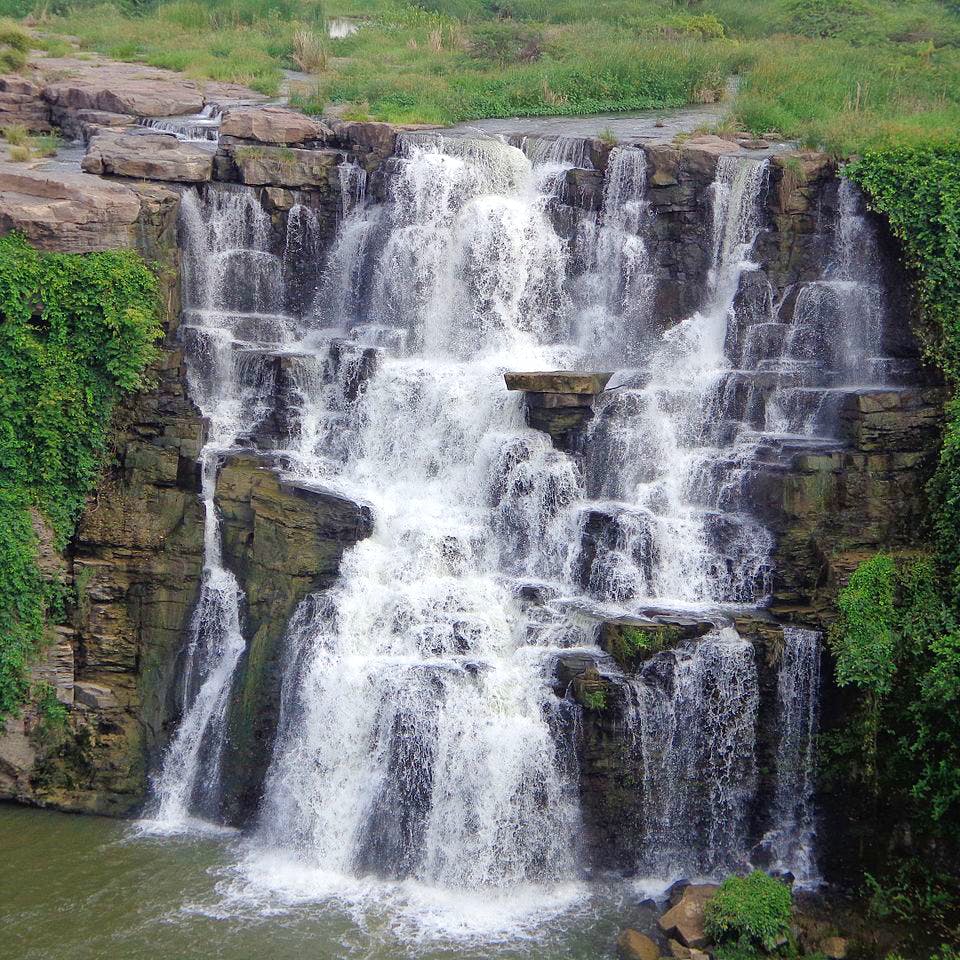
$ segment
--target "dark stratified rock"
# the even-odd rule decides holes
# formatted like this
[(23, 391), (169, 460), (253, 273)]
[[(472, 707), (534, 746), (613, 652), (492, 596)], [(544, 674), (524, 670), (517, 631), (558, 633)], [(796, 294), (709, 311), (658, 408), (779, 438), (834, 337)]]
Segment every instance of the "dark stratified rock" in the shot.
[(313, 141), (324, 141), (333, 136), (332, 131), (323, 123), (296, 111), (277, 106), (233, 107), (223, 115), (220, 128), (220, 135), (264, 144), (279, 145), (290, 145)]
[(593, 399), (604, 389), (612, 374), (608, 373), (588, 373), (565, 371), (548, 371), (544, 372), (507, 372), (504, 377), (508, 391), (524, 391), (528, 423), (534, 428), (549, 434), (558, 449), (570, 449), (576, 435), (593, 416)]
[(210, 151), (191, 143), (180, 141), (175, 135), (162, 133), (142, 134), (103, 130), (92, 139), (81, 167), (86, 173), (153, 180), (196, 183), (210, 180), (213, 169), (213, 155)]
[(624, 670), (631, 670), (657, 653), (687, 640), (699, 638), (715, 627), (715, 622), (709, 618), (651, 611), (646, 615), (602, 622), (598, 629), (598, 641), (600, 648), (611, 655)]
[(269, 760), (278, 716), (282, 661), (287, 624), (295, 608), (307, 594), (327, 588), (335, 581), (344, 549), (372, 533), (372, 518), (369, 508), (333, 494), (282, 482), (264, 459), (249, 453), (232, 456), (221, 469), (216, 490), (216, 504), (221, 516), (225, 565), (235, 573), (246, 596), (245, 632), (248, 643), (235, 675), (228, 714), (228, 736), (222, 763), (224, 815), (231, 822), (242, 823), (255, 811)]

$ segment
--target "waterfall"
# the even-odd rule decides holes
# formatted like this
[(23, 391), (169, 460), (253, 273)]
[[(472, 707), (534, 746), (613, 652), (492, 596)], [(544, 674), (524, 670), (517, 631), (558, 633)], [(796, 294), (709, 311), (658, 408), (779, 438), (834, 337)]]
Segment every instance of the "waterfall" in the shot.
[(809, 884), (816, 882), (818, 876), (815, 857), (815, 816), (814, 803), (820, 672), (820, 633), (787, 625), (784, 629), (784, 646), (778, 677), (777, 697), (780, 734), (776, 757), (776, 791), (771, 814), (771, 827), (763, 839), (763, 844), (768, 850), (773, 868), (792, 872), (798, 883)]
[(218, 142), (222, 114), (222, 110), (214, 104), (206, 104), (198, 114), (179, 117), (165, 117), (161, 118), (143, 117), (137, 120), (138, 125), (159, 131), (173, 134), (180, 140), (190, 142)]
[(200, 595), (191, 620), (178, 695), (182, 716), (155, 781), (154, 820), (173, 827), (189, 822), (192, 812), (215, 818), (219, 799), (219, 769), (230, 688), (234, 671), (245, 647), (241, 626), (242, 591), (234, 575), (223, 565), (221, 536), (214, 498), (217, 475), (224, 454), (246, 443), (269, 411), (275, 387), (269, 353), (295, 341), (296, 318), (275, 310), (287, 297), (282, 256), (275, 253), (270, 219), (250, 190), (211, 187), (205, 194), (186, 193), (181, 202), (181, 228), (184, 251), (184, 321), (181, 331), (185, 341), (190, 395), (209, 425), (200, 457), (201, 497), (204, 508), (204, 558)]
[(642, 149), (617, 147), (609, 155), (600, 216), (596, 221), (587, 219), (581, 224), (577, 244), (588, 266), (576, 284), (576, 300), (580, 308), (576, 333), (581, 349), (622, 369), (638, 362), (655, 289), (655, 278), (651, 272), (650, 241), (644, 234), (651, 218), (647, 192), (647, 159)]
[[(646, 600), (666, 606), (694, 606), (727, 601), (746, 603), (761, 599), (767, 588), (768, 556), (772, 542), (769, 533), (752, 518), (722, 509), (723, 479), (713, 468), (729, 452), (717, 443), (714, 398), (731, 366), (724, 349), (734, 301), (742, 275), (757, 268), (749, 257), (762, 226), (760, 198), (767, 171), (765, 161), (745, 161), (722, 157), (713, 186), (713, 255), (704, 307), (666, 332), (650, 353), (643, 370), (600, 396), (587, 447), (587, 488), (597, 501), (580, 512), (582, 524), (598, 509), (610, 520), (583, 575), (585, 588), (598, 600), (618, 604)], [(607, 469), (611, 461), (620, 465), (618, 470)]]
[[(242, 590), (224, 561), (214, 491), (220, 464), (234, 450), (259, 445), (288, 479), (325, 487), (371, 506), (373, 533), (344, 552), (336, 585), (303, 600), (287, 627), (278, 728), (248, 858), (286, 876), (378, 877), (490, 894), (557, 885), (583, 875), (576, 741), (585, 716), (572, 698), (556, 691), (556, 663), (564, 647), (591, 647), (598, 615), (761, 604), (769, 591), (772, 535), (747, 509), (746, 478), (757, 461), (766, 393), (748, 416), (741, 388), (789, 348), (756, 252), (765, 227), (766, 161), (722, 156), (708, 197), (701, 308), (665, 332), (655, 324), (656, 240), (644, 151), (624, 146), (610, 152), (599, 211), (580, 211), (564, 233), (561, 183), (571, 169), (589, 170), (585, 145), (553, 140), (524, 144), (415, 133), (402, 135), (372, 199), (360, 165), (341, 165), (339, 223), (333, 243), (324, 244), (310, 196), (300, 196), (285, 217), (269, 217), (252, 188), (209, 186), (183, 195), (181, 222), (185, 253), (183, 332), (192, 397), (210, 426), (200, 463), (206, 522), (203, 582), (186, 644), (180, 691), (181, 720), (156, 780), (156, 819), (170, 825), (219, 816), (219, 760), (232, 679), (243, 652)], [(753, 646), (728, 625), (655, 655), (625, 682), (633, 698), (629, 722), (642, 769), (641, 867), (654, 875), (708, 874), (748, 863), (757, 776), (755, 746), (759, 692)], [(505, 370), (618, 370), (600, 397), (581, 449), (565, 453), (526, 422), (521, 396), (504, 390)], [(788, 827), (772, 857), (798, 871), (812, 856), (812, 748), (798, 780), (799, 733), (779, 745), (777, 807)], [(790, 633), (781, 678), (782, 711), (802, 709), (805, 646)], [(838, 240), (857, 227), (857, 207), (842, 199)], [(854, 265), (848, 256), (823, 282), (843, 285)]]
[[(516, 593), (500, 573), (510, 544), (500, 537), (502, 510), (492, 509), (508, 480), (497, 472), (520, 464), (505, 451), (522, 449), (520, 456), (563, 462), (545, 437), (526, 427), (517, 399), (503, 390), (501, 372), (507, 364), (556, 365), (562, 352), (543, 344), (561, 317), (564, 248), (546, 216), (530, 163), (519, 150), (496, 141), (457, 141), (418, 137), (405, 142), (385, 209), (354, 208), (331, 253), (325, 294), (331, 318), (342, 319), (349, 354), (377, 353), (360, 392), (335, 387), (318, 368), (302, 382), (300, 405), (318, 422), (330, 418), (346, 425), (332, 457), (328, 434), (301, 419), (291, 468), (372, 504), (375, 532), (344, 555), (338, 584), (321, 599), (307, 600), (296, 617), (277, 742), (268, 780), (258, 839), (306, 866), (346, 874), (410, 877), (449, 887), (505, 886), (575, 877), (578, 805), (563, 735), (555, 737), (556, 717), (563, 708), (546, 683), (544, 652), (530, 643)], [(373, 262), (368, 281), (356, 289), (360, 255)], [(518, 509), (511, 520), (522, 529), (530, 519)], [(349, 381), (348, 364), (341, 364), (340, 385)]]
[(892, 364), (883, 354), (882, 336), (885, 319), (885, 293), (880, 275), (876, 231), (866, 215), (863, 198), (855, 184), (843, 179), (839, 185), (838, 207), (832, 247), (821, 278), (803, 285), (796, 297), (791, 324), (778, 361), (779, 383), (766, 408), (765, 430), (775, 434), (809, 437), (830, 437), (835, 432), (838, 408), (849, 390), (869, 385), (888, 385)]
[(759, 697), (753, 648), (728, 626), (705, 637), (702, 641), (657, 655), (649, 661), (633, 684), (635, 701), (634, 725), (639, 727), (642, 764), (643, 825), (641, 847), (641, 868), (654, 876), (701, 875), (738, 868), (747, 862), (747, 837), (749, 806), (755, 786), (754, 738)]

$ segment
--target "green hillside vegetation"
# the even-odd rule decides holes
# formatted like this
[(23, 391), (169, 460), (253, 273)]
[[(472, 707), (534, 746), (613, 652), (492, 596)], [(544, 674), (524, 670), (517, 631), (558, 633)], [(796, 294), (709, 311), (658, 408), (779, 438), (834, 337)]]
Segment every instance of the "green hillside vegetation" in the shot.
[[(954, 0), (617, 0), (409, 0), (181, 0), (165, 3), (135, 0), (97, 6), (86, 0), (0, 0), (0, 15), (31, 16), (39, 31), (77, 36), (84, 47), (118, 59), (137, 60), (203, 77), (240, 82), (271, 95), (279, 91), (285, 68), (311, 74), (310, 94), (299, 103), (314, 113), (337, 103), (351, 116), (406, 122), (446, 123), (486, 117), (582, 114), (715, 102), (724, 95), (729, 77), (738, 77), (739, 89), (728, 123), (762, 134), (777, 134), (845, 154), (894, 144), (943, 142), (955, 139), (960, 128), (960, 8)], [(328, 39), (326, 20), (342, 16), (363, 17), (363, 28), (350, 37)]]

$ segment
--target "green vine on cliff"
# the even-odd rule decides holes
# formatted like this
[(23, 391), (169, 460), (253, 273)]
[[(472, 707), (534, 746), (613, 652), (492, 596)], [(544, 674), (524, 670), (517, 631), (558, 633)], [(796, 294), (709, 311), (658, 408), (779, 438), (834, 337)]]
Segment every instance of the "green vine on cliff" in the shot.
[(127, 250), (87, 254), (43, 254), (14, 234), (0, 239), (0, 720), (15, 712), (30, 694), (29, 667), (41, 644), (45, 622), (62, 607), (63, 586), (54, 581), (46, 581), (38, 564), (41, 531), (50, 530), (54, 549), (64, 548), (101, 469), (110, 415), (118, 398), (138, 387), (160, 333), (156, 279), (136, 254)]
[(876, 798), (883, 798), (888, 805), (909, 811), (917, 826), (925, 833), (952, 832), (960, 818), (960, 622), (945, 598), (935, 564), (930, 557), (900, 558), (880, 554), (860, 564), (838, 597), (839, 616), (828, 637), (835, 660), (838, 685), (857, 688), (860, 699), (844, 743), (836, 744), (856, 779)]
[(929, 488), (933, 528), (942, 571), (949, 584), (955, 605), (960, 606), (960, 205), (960, 144), (915, 148), (900, 148), (871, 152), (845, 167), (843, 173), (864, 189), (871, 207), (885, 216), (902, 247), (905, 263), (913, 275), (919, 310), (918, 328), (924, 341), (927, 357), (941, 369), (954, 397), (947, 403), (945, 432), (937, 470)]

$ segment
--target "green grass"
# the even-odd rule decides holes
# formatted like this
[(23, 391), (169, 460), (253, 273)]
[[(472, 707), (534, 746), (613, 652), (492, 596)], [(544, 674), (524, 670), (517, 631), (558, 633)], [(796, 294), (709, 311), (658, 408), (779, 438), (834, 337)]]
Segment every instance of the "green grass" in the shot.
[[(127, 0), (111, 5), (43, 0), (41, 25), (47, 35), (63, 33), (79, 36), (82, 46), (120, 60), (136, 60), (206, 78), (243, 83), (272, 96), (279, 91), (283, 69), (309, 69), (315, 78), (310, 92), (294, 102), (315, 113), (335, 104), (347, 115), (404, 122), (449, 123), (485, 117), (599, 113), (716, 101), (730, 75), (739, 75), (740, 89), (725, 125), (795, 139), (845, 155), (895, 144), (930, 144), (960, 137), (960, 19), (956, 5), (936, 0), (482, 0), (178, 0)], [(368, 19), (361, 32), (339, 41), (325, 37), (325, 18), (351, 15)], [(0, 0), (0, 14), (23, 15), (34, 10), (34, 0)]]

